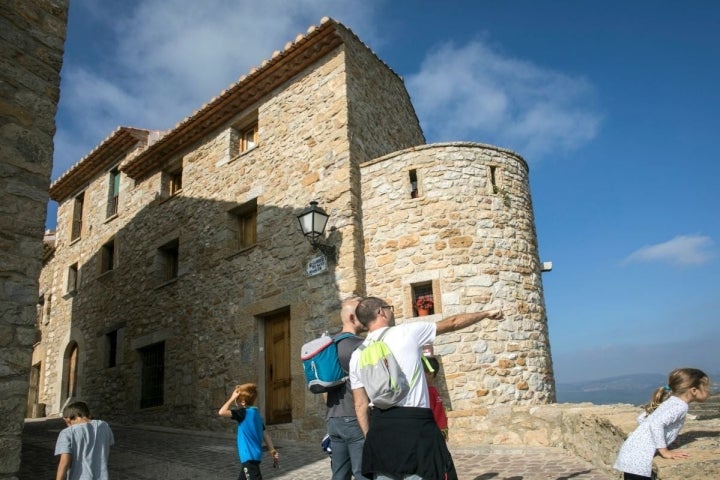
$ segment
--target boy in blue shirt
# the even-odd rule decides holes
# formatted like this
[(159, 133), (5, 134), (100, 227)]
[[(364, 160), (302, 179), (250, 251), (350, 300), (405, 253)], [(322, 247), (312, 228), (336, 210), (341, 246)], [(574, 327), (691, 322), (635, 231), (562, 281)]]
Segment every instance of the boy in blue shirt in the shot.
[(56, 480), (73, 480), (89, 478), (104, 480), (108, 480), (108, 459), (110, 446), (114, 444), (114, 439), (112, 431), (107, 423), (101, 420), (92, 420), (88, 405), (83, 402), (74, 402), (65, 407), (62, 414), (67, 427), (61, 431), (56, 442), (55, 455), (60, 457), (56, 474)]
[(238, 422), (237, 435), (237, 444), (239, 456), (242, 466), (239, 480), (263, 480), (259, 467), (262, 456), (262, 444), (264, 440), (276, 465), (279, 459), (279, 454), (274, 448), (270, 436), (266, 431), (258, 408), (254, 406), (257, 395), (257, 385), (253, 383), (248, 383), (237, 386), (230, 397), (217, 413), (222, 417), (231, 418)]

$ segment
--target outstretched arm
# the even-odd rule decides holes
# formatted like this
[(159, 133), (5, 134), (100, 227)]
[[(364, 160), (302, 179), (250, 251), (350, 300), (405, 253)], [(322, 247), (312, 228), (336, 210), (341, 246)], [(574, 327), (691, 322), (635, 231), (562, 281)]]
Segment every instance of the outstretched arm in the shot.
[(472, 325), (485, 318), (496, 319), (500, 319), (504, 317), (501, 309), (495, 309), (493, 310), (487, 310), (479, 312), (461, 314), (453, 315), (443, 319), (436, 323), (436, 335), (438, 335), (462, 329)]

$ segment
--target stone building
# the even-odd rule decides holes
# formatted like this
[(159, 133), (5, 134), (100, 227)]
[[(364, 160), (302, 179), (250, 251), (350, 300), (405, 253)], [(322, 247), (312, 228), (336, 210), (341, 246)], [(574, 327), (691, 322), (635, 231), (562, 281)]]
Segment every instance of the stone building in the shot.
[[(116, 420), (205, 429), (231, 428), (215, 414), (235, 384), (252, 380), (260, 386), (259, 404), (274, 437), (315, 440), (325, 428), (323, 399), (306, 391), (299, 355), (301, 345), (326, 330), (339, 330), (339, 301), (352, 293), (382, 296), (395, 305), (398, 322), (418, 321), (417, 297), (433, 300), (429, 320), (502, 303), (506, 316), (438, 339), (434, 348), (444, 367), (440, 377), (457, 438), (470, 434), (494, 405), (530, 405), (554, 402), (554, 385), (527, 166), (520, 156), (504, 149), (475, 143), (427, 144), (402, 80), (344, 25), (325, 18), (166, 133), (121, 126), (50, 186), (50, 194), (59, 204), (54, 254), (48, 258), (40, 279), (44, 306), (39, 321), (42, 337), (33, 357), (38, 403), (46, 405), (47, 414), (57, 413), (69, 398), (83, 398), (103, 417)], [(325, 263), (299, 230), (297, 216), (313, 200), (330, 215), (324, 243), (337, 249)]]
[(0, 160), (0, 293), (0, 390), (2, 394), (0, 405), (0, 479), (16, 478), (20, 463), (22, 421), (26, 414), (30, 360), (37, 333), (35, 326), (38, 283), (43, 248), (42, 237), (45, 221), (52, 164), (54, 118), (59, 97), (60, 74), (67, 22), (68, 0), (47, 0), (27, 1), (0, 2)]

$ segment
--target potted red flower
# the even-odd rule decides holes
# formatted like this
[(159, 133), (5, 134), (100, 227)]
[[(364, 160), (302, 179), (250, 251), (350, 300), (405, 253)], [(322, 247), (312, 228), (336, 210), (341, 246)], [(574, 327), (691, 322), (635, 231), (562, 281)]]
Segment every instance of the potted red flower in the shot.
[(416, 298), (415, 303), (415, 307), (419, 316), (422, 316), (430, 314), (434, 306), (433, 296), (429, 295), (421, 295)]

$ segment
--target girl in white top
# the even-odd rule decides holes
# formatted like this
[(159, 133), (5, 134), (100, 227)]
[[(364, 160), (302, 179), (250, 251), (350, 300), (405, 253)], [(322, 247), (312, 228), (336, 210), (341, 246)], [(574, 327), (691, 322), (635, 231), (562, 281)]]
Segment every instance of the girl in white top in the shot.
[(667, 448), (677, 437), (684, 424), (689, 404), (694, 401), (702, 402), (706, 400), (709, 394), (709, 377), (700, 370), (692, 368), (682, 368), (671, 371), (667, 385), (656, 389), (649, 404), (645, 406), (645, 412), (638, 419), (640, 426), (630, 434), (620, 449), (614, 468), (623, 472), (625, 480), (634, 479), (652, 479), (652, 459), (657, 453), (664, 458), (672, 459), (687, 458), (689, 453), (679, 450), (671, 450)]

